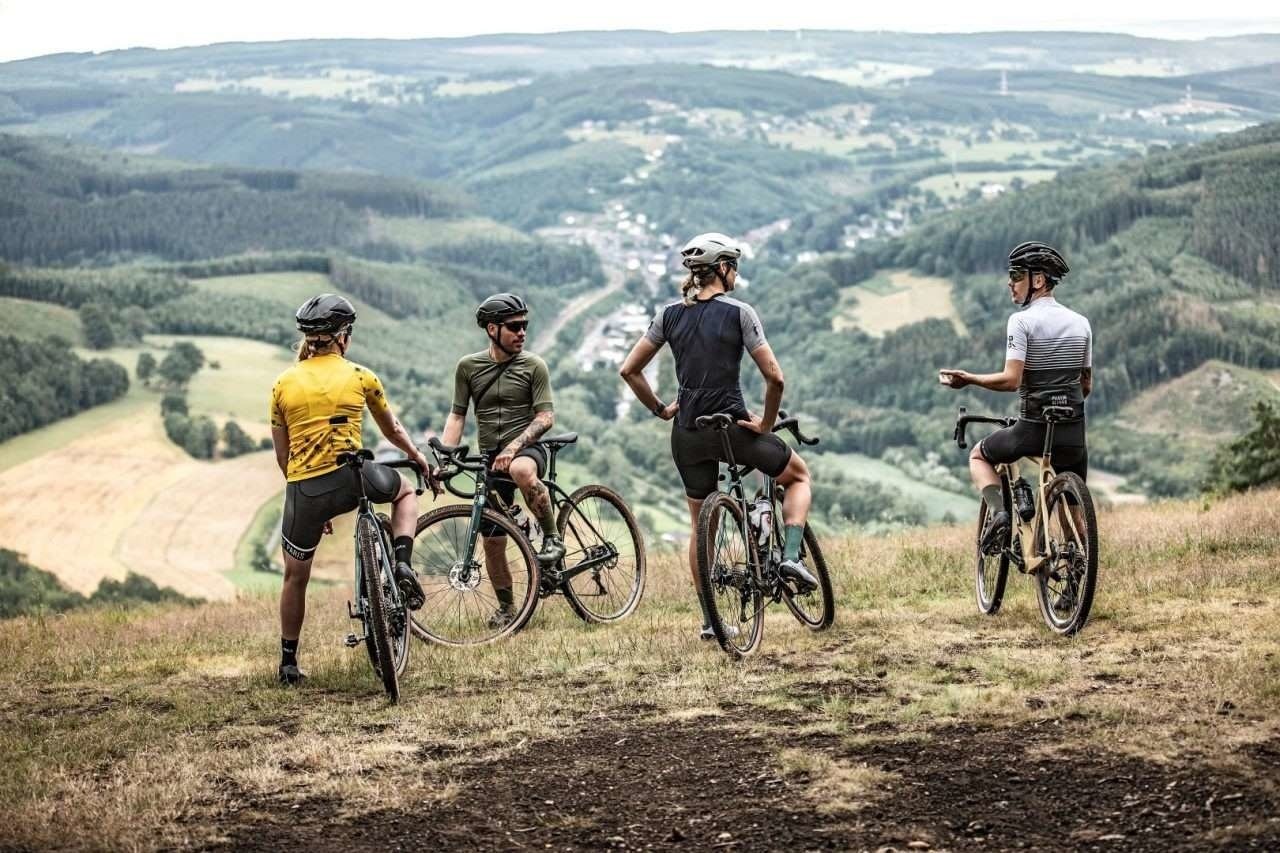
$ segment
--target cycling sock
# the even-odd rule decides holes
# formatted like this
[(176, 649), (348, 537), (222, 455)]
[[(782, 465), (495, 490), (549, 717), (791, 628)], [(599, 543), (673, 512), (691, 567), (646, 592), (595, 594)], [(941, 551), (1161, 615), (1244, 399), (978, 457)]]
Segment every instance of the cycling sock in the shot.
[(783, 559), (789, 561), (795, 561), (799, 559), (800, 550), (803, 536), (803, 525), (784, 525), (784, 540)]
[(409, 536), (398, 536), (393, 539), (393, 548), (396, 561), (410, 564), (413, 545), (413, 538)]
[(983, 487), (982, 491), (982, 495), (987, 505), (993, 512), (1003, 510), (1003, 499), (1001, 487), (997, 484)]
[(554, 512), (548, 501), (548, 505), (539, 515), (537, 520), (544, 535), (553, 535), (557, 533), (557, 529)]
[(500, 604), (504, 609), (511, 608), (514, 603), (514, 598), (512, 588), (495, 588), (495, 594)]
[(297, 654), (299, 643), (299, 639), (290, 640), (282, 638), (281, 643), (282, 655), (281, 666), (297, 666)]

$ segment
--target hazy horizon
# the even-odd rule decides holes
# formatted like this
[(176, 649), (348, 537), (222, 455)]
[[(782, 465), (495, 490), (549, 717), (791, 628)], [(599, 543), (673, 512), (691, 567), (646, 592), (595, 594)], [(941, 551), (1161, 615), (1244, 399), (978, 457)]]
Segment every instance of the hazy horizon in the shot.
[(234, 42), (269, 42), (344, 39), (383, 39), (406, 40), (629, 30), (664, 32), (818, 30), (853, 32), (955, 33), (1052, 31), (1110, 33), (1171, 40), (1185, 40), (1280, 33), (1280, 18), (1269, 5), (1241, 0), (1226, 0), (1215, 5), (1221, 16), (1178, 17), (1154, 2), (1120, 4), (1091, 0), (1075, 3), (1072, 17), (1039, 14), (1007, 0), (983, 4), (982, 8), (958, 10), (933, 1), (896, 4), (894, 8), (851, 12), (799, 0), (784, 9), (743, 9), (715, 0), (692, 9), (671, 0), (656, 0), (639, 7), (620, 9), (575, 3), (546, 4), (535, 9), (520, 5), (493, 2), (481, 8), (430, 9), (383, 0), (369, 0), (353, 15), (350, 6), (325, 0), (308, 4), (281, 2), (266, 5), (239, 0), (229, 0), (214, 9), (179, 8), (156, 0), (128, 0), (121, 4), (77, 8), (64, 0), (0, 0), (0, 63), (60, 53), (100, 53), (133, 48), (171, 49)]

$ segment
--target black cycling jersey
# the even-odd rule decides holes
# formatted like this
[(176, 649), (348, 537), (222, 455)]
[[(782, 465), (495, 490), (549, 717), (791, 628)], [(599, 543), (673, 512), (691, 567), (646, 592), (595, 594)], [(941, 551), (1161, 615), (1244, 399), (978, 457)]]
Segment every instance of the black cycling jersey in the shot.
[(693, 429), (697, 417), (724, 411), (745, 419), (747, 413), (739, 382), (740, 363), (744, 352), (752, 352), (765, 344), (766, 340), (758, 316), (749, 305), (718, 293), (710, 299), (696, 301), (690, 306), (678, 300), (658, 310), (645, 336), (656, 345), (670, 343), (675, 359), (679, 387), (677, 423), (687, 429)]

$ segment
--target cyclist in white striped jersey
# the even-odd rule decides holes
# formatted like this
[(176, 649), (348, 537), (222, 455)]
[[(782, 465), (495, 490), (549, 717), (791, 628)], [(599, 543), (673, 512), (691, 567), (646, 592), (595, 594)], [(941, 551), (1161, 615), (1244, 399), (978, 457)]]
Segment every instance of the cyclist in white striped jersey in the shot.
[[(1070, 407), (1073, 416), (1055, 424), (1053, 452), (1054, 470), (1073, 472), (1087, 480), (1088, 459), (1085, 430), (1084, 400), (1092, 391), (1092, 330), (1086, 317), (1061, 305), (1052, 294), (1069, 269), (1061, 253), (1046, 244), (1034, 241), (1021, 244), (1009, 253), (1009, 284), (1011, 299), (1023, 308), (1008, 320), (1005, 369), (999, 373), (976, 375), (963, 370), (941, 369), (939, 380), (953, 389), (973, 385), (997, 391), (1019, 391), (1021, 402), (1019, 420), (1012, 426), (989, 435), (975, 446), (970, 456), (970, 474), (989, 507), (1003, 506), (996, 465), (1043, 453), (1045, 429), (1043, 412), (1046, 406)], [(998, 539), (1011, 521), (1004, 509), (990, 514), (982, 537), (983, 547)]]

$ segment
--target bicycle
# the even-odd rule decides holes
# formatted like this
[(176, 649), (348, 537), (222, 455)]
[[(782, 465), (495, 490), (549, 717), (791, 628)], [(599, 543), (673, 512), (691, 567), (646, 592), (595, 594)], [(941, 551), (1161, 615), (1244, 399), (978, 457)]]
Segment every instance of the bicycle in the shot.
[[(772, 477), (765, 477), (765, 488), (749, 500), (741, 480), (754, 469), (735, 462), (727, 431), (737, 420), (727, 412), (697, 417), (696, 428), (719, 430), (728, 468), (719, 478), (729, 486), (710, 495), (703, 503), (697, 523), (698, 594), (705, 616), (721, 648), (735, 658), (746, 657), (758, 649), (763, 637), (763, 617), (766, 604), (782, 601), (799, 622), (815, 632), (828, 628), (834, 620), (834, 596), (826, 560), (809, 524), (804, 526), (801, 555), (820, 581), (816, 589), (803, 593), (791, 588), (779, 574), (784, 538), (779, 506), (783, 490)], [(797, 420), (780, 411), (781, 420), (773, 427), (773, 432), (789, 431), (800, 444), (815, 445), (820, 441), (801, 434)]]
[[(553, 567), (543, 570), (536, 559), (531, 533), (516, 522), (512, 511), (493, 490), (493, 484), (511, 479), (491, 470), (488, 455), (469, 455), (467, 445), (447, 446), (434, 437), (429, 443), (440, 465), (438, 479), (450, 493), (470, 502), (437, 508), (419, 518), (414, 551), (414, 566), (424, 587), (425, 603), (411, 618), (412, 631), (422, 640), (452, 646), (480, 645), (520, 631), (532, 617), (539, 600), (560, 592), (578, 617), (588, 623), (612, 623), (627, 617), (639, 604), (646, 578), (646, 553), (638, 525), (627, 503), (610, 488), (593, 483), (567, 494), (556, 482), (556, 455), (579, 438), (574, 432), (545, 438), (538, 442), (548, 450), (547, 475), (543, 478), (557, 512), (557, 531), (565, 543), (566, 555)], [(511, 589), (511, 613), (499, 615), (498, 587)], [(469, 476), (475, 480), (469, 489), (460, 488), (453, 480)], [(494, 584), (494, 573), (509, 585)]]
[[(1087, 621), (1095, 592), (1098, 561), (1096, 512), (1091, 494), (1083, 480), (1074, 472), (1055, 473), (1051, 463), (1055, 423), (1073, 416), (1071, 407), (1049, 406), (1044, 411), (1046, 426), (1043, 455), (1030, 459), (1039, 466), (1036, 488), (1020, 475), (1018, 462), (998, 465), (1003, 507), (1012, 522), (1005, 536), (984, 550), (981, 539), (989, 513), (994, 511), (983, 498), (978, 515), (975, 587), (976, 603), (981, 613), (994, 616), (1002, 605), (1010, 563), (1035, 578), (1040, 613), (1047, 626), (1059, 635), (1070, 636), (1082, 630)], [(965, 431), (969, 423), (989, 423), (1008, 428), (1017, 421), (1012, 418), (968, 415), (965, 408), (960, 406), (953, 437), (960, 449), (967, 449)]]
[[(409, 650), (408, 611), (395, 578), (390, 532), (374, 511), (365, 491), (361, 470), (364, 463), (375, 459), (372, 451), (363, 450), (339, 453), (338, 464), (349, 467), (356, 479), (359, 493), (355, 531), (355, 584), (356, 608), (348, 601), (349, 618), (361, 620), (362, 635), (348, 634), (344, 644), (351, 649), (364, 641), (372, 665), (392, 703), (399, 700), (399, 678), (406, 669)], [(417, 476), (416, 494), (421, 495), (424, 489), (422, 473), (413, 460), (405, 459), (381, 464), (391, 468), (411, 468)]]

